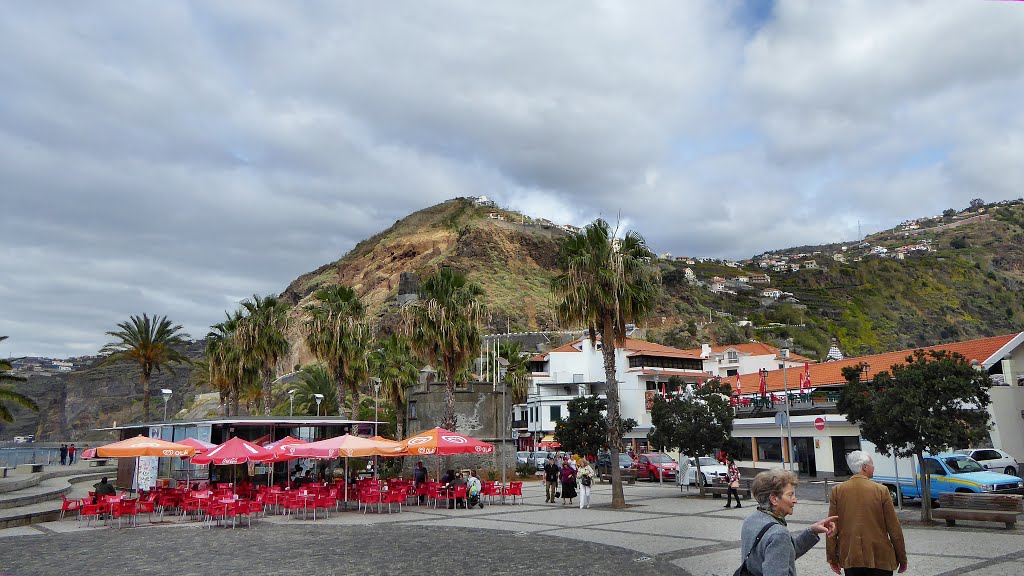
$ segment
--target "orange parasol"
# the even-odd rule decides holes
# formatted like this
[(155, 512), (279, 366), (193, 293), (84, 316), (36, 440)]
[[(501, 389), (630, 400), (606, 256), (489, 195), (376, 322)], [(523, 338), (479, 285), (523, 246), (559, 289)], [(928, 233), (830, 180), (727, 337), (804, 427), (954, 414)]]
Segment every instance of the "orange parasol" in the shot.
[(196, 449), (191, 446), (169, 442), (159, 439), (139, 435), (139, 436), (118, 442), (95, 448), (97, 457), (139, 457), (144, 456), (167, 457), (174, 457), (191, 456), (196, 454)]
[(480, 454), (491, 454), (495, 450), (493, 445), (464, 435), (441, 428), (434, 428), (401, 441), (403, 448), (399, 455), (413, 456), (418, 455), (447, 455), (473, 453)]
[(365, 457), (378, 455), (385, 456), (397, 456), (402, 449), (402, 444), (388, 440), (375, 440), (346, 434), (340, 436), (306, 444), (287, 444), (276, 448), (275, 452), (280, 453), (292, 458), (310, 458)]

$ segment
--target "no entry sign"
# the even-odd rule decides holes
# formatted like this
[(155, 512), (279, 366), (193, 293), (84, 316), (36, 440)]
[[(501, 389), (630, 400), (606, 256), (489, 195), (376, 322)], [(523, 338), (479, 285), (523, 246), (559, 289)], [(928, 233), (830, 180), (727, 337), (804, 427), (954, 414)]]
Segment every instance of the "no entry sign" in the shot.
[(826, 423), (824, 418), (822, 417), (817, 417), (814, 421), (814, 425), (817, 430), (821, 431), (825, 429), (825, 427)]

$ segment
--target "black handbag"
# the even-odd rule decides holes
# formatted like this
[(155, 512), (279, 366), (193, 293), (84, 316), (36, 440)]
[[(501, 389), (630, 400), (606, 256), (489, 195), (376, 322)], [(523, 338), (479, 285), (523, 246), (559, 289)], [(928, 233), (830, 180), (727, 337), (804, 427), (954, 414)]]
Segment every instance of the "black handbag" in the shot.
[(746, 563), (751, 553), (758, 545), (765, 534), (774, 524), (770, 523), (765, 525), (758, 534), (750, 549), (744, 557), (743, 561), (740, 567), (734, 572), (733, 576), (753, 576), (753, 573), (746, 567)]

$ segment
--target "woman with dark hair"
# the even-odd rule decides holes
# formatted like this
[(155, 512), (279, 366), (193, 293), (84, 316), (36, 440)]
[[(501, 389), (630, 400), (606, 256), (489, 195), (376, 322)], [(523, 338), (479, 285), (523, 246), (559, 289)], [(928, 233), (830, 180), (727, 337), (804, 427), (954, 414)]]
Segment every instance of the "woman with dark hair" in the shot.
[(725, 508), (730, 508), (733, 497), (735, 497), (736, 503), (736, 508), (741, 508), (741, 505), (738, 491), (740, 478), (740, 474), (733, 459), (731, 457), (727, 457), (728, 466), (727, 471), (727, 478), (728, 486), (727, 495), (728, 499)]
[(572, 500), (576, 497), (576, 487), (577, 475), (576, 470), (572, 468), (567, 460), (565, 460), (559, 473), (561, 484), (561, 495), (565, 506), (567, 498), (569, 501), (569, 506), (573, 504)]
[(803, 530), (791, 533), (787, 528), (786, 517), (792, 514), (797, 503), (795, 492), (798, 481), (796, 474), (783, 469), (773, 469), (757, 474), (752, 484), (751, 491), (758, 504), (757, 510), (744, 520), (741, 532), (742, 543), (740, 551), (742, 560), (750, 572), (757, 576), (797, 576), (795, 560), (811, 549), (820, 539), (819, 534), (831, 535), (835, 530), (835, 516), (829, 517)]

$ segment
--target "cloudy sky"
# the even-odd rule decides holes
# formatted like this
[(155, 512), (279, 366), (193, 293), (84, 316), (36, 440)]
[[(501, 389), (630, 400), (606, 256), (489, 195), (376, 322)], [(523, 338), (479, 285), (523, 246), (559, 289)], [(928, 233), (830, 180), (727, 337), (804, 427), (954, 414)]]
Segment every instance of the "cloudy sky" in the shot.
[(117, 323), (142, 312), (166, 314), (199, 338), (244, 296), (281, 292), (293, 278), (339, 257), (358, 242), (414, 211), (457, 196), (488, 195), (507, 207), (579, 226), (600, 215), (640, 231), (658, 252), (744, 258), (773, 248), (855, 239), (858, 220), (866, 233), (981, 198), (991, 201), (1024, 195), (1024, 34), (1024, 4), (998, 1), (721, 1), (310, 2), (213, 1), (139, 2), (99, 0), (87, 3), (7, 2), (0, 9), (0, 290), (0, 356), (94, 354)]

